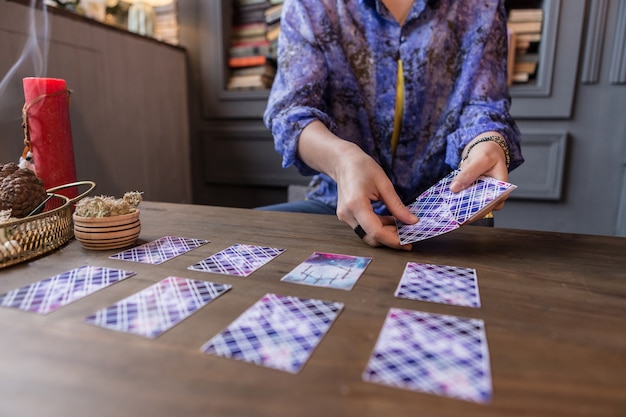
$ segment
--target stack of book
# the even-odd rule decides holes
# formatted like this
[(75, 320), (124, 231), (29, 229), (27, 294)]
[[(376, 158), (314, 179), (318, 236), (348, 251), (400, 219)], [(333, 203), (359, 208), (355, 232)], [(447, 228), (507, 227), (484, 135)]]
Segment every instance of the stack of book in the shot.
[(282, 0), (235, 0), (234, 11), (228, 62), (230, 73), (226, 89), (267, 89), (271, 87), (276, 71), (277, 38), (278, 38)]
[(509, 12), (507, 26), (509, 34), (509, 57), (508, 61), (509, 75), (509, 84), (529, 83), (536, 78), (537, 68), (539, 64), (538, 53), (542, 30), (543, 22), (543, 9), (539, 8), (528, 8), (524, 9), (511, 9)]
[(158, 6), (154, 6), (155, 15), (154, 30), (153, 37), (164, 42), (174, 45), (179, 45), (179, 29), (177, 13), (177, 1), (173, 1), (168, 4)]

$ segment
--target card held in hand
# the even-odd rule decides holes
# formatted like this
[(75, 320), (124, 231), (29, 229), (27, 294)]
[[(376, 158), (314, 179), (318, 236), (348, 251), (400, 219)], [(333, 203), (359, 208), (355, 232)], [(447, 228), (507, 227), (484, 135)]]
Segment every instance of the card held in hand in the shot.
[(268, 293), (242, 314), (224, 330), (205, 343), (201, 350), (205, 353), (243, 361), (295, 374), (299, 372), (343, 308), (343, 304), (338, 302), (301, 298)]
[(408, 225), (396, 220), (401, 245), (427, 239), (447, 233), (460, 227), (465, 224), (470, 223), (483, 217), (510, 194), (516, 187), (515, 185), (486, 176), (480, 176), (475, 183), (458, 193), (450, 192), (450, 184), (454, 178), (460, 171), (455, 170), (423, 193), (414, 202), (407, 206), (411, 212), (418, 216), (419, 220), (416, 224)]
[(483, 321), (481, 320), (392, 308), (388, 314), (362, 377), (364, 381), (415, 391), (480, 403), (489, 403), (492, 397), (492, 386), (489, 355)]

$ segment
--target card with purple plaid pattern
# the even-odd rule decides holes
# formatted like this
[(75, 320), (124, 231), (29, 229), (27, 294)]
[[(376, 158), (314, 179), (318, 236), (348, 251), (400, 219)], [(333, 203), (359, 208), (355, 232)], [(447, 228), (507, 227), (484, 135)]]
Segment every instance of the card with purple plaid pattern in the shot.
[(156, 240), (121, 252), (110, 256), (111, 259), (115, 259), (143, 263), (157, 265), (192, 250), (209, 242), (209, 240), (169, 236), (165, 236)]
[(88, 323), (113, 330), (131, 333), (150, 338), (155, 338), (171, 328), (204, 306), (230, 289), (231, 285), (189, 279), (180, 277), (169, 276), (157, 283), (89, 316), (84, 320)]
[(243, 244), (235, 244), (187, 268), (193, 270), (246, 277), (282, 253), (286, 249)]
[(489, 403), (492, 397), (492, 386), (489, 355), (483, 321), (479, 319), (472, 319), (392, 308), (388, 314), (362, 377), (364, 381), (410, 390), (481, 403)]
[(201, 349), (205, 353), (243, 361), (291, 373), (299, 372), (343, 308), (343, 303), (278, 295), (268, 293), (247, 310), (225, 329), (206, 343)]
[(496, 205), (505, 198), (517, 187), (512, 184), (489, 177), (481, 176), (473, 185), (458, 193), (452, 193), (449, 188), (452, 181), (459, 171), (455, 170), (423, 193), (414, 202), (407, 206), (411, 212), (417, 215), (419, 220), (416, 224), (408, 225), (396, 220), (401, 244), (411, 243), (427, 239), (447, 233), (483, 216)]
[(408, 262), (395, 293), (395, 297), (424, 301), (471, 307), (480, 307), (480, 300), (478, 291), (476, 270), (469, 268)]
[(135, 272), (109, 268), (90, 266), (82, 266), (53, 277), (18, 288), (0, 296), (0, 305), (42, 314), (46, 314), (74, 301), (82, 298), (110, 285), (134, 275)]

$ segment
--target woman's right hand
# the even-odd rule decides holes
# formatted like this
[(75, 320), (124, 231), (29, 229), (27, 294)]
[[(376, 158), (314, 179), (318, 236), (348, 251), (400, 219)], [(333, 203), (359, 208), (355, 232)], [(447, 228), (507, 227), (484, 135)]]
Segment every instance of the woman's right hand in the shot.
[[(380, 166), (354, 143), (336, 137), (320, 122), (313, 122), (304, 129), (300, 138), (298, 151), (301, 159), (311, 167), (328, 175), (336, 181), (338, 188), (337, 217), (353, 229), (360, 226), (365, 233), (363, 240), (370, 246), (387, 246), (392, 248), (410, 250), (412, 245), (401, 245), (399, 239), (394, 217), (406, 224), (413, 224), (418, 221), (417, 217), (408, 210), (397, 194), (391, 182)], [(371, 201), (383, 201), (392, 216), (381, 216), (375, 213), (372, 207)]]

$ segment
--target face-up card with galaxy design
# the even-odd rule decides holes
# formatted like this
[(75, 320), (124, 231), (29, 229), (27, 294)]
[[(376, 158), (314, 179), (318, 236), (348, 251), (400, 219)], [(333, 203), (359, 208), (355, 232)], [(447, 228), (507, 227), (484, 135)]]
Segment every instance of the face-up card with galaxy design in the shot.
[(459, 171), (455, 170), (423, 193), (411, 204), (406, 207), (420, 219), (416, 224), (408, 225), (396, 220), (400, 242), (404, 244), (420, 241), (444, 234), (456, 229), (465, 224), (470, 223), (484, 216), (495, 206), (506, 198), (517, 187), (512, 184), (489, 177), (481, 176), (474, 184), (458, 193), (450, 192), (450, 184)]
[(395, 293), (396, 297), (401, 298), (471, 307), (480, 307), (480, 300), (478, 291), (476, 270), (471, 268), (408, 262)]
[(314, 252), (312, 255), (286, 275), (280, 280), (287, 282), (347, 290), (351, 290), (373, 258), (318, 252)]
[(225, 329), (207, 342), (201, 349), (205, 353), (242, 361), (295, 374), (300, 371), (343, 308), (343, 303), (322, 300), (301, 298), (268, 293), (242, 314)]
[(269, 262), (282, 253), (286, 249), (243, 244), (235, 244), (187, 268), (192, 270), (247, 277), (253, 272)]
[(492, 397), (492, 386), (489, 355), (483, 320), (481, 320), (392, 308), (390, 309), (362, 377), (364, 381), (405, 389), (481, 403), (490, 402)]
[(157, 337), (230, 289), (230, 285), (170, 276), (157, 283), (89, 316), (84, 320), (88, 323), (113, 330), (135, 334), (150, 338)]
[(208, 240), (170, 236), (166, 236), (161, 238), (110, 256), (111, 259), (115, 259), (143, 263), (157, 265), (190, 251), (209, 242)]
[(89, 266), (82, 266), (52, 277), (18, 288), (0, 296), (0, 305), (42, 314), (46, 314), (124, 279), (133, 276), (135, 272), (103, 267)]

